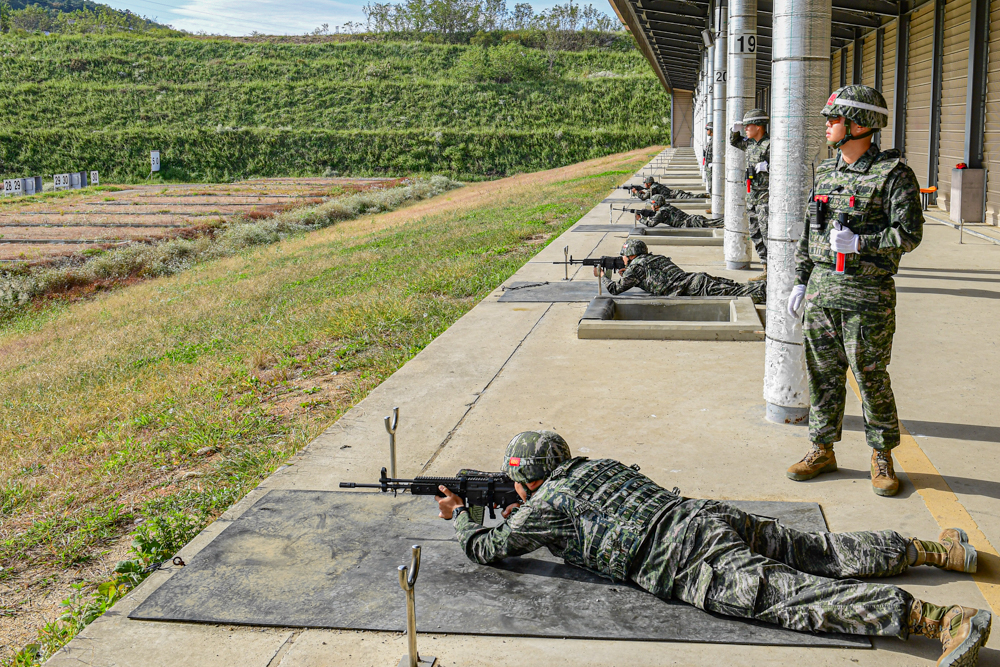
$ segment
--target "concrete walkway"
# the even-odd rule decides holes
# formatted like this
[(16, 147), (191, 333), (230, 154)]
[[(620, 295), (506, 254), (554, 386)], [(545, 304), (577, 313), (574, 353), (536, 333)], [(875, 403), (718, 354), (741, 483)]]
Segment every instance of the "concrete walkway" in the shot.
[[(678, 486), (686, 496), (729, 499), (813, 501), (821, 504), (831, 530), (893, 529), (933, 540), (942, 526), (959, 521), (982, 530), (983, 540), (1000, 547), (1000, 346), (1000, 246), (972, 236), (959, 246), (956, 232), (940, 223), (929, 223), (921, 246), (904, 260), (897, 282), (899, 293), (898, 326), (891, 370), (902, 422), (913, 436), (904, 440), (905, 464), (898, 467), (903, 487), (895, 499), (876, 498), (867, 479), (870, 451), (864, 443), (859, 401), (849, 392), (844, 441), (837, 447), (840, 472), (803, 484), (786, 479), (784, 469), (803, 455), (808, 445), (806, 428), (774, 425), (763, 420), (763, 342), (608, 341), (576, 339), (576, 327), (585, 303), (497, 303), (501, 289), (495, 291), (247, 497), (208, 528), (180, 553), (189, 560), (268, 489), (336, 490), (339, 481), (375, 479), (388, 457), (382, 418), (399, 405), (399, 475), (452, 474), (461, 467), (497, 469), (506, 443), (515, 432), (541, 428), (558, 429), (576, 453), (634, 463), (665, 487)], [(50, 660), (49, 665), (305, 667), (327, 665), (396, 665), (405, 651), (405, 637), (390, 633), (275, 629), (129, 621), (125, 616), (172, 574), (159, 571)], [(926, 639), (875, 641), (876, 651), (697, 644), (420, 635), (421, 652), (437, 656), (443, 665), (494, 665), (517, 662), (553, 665), (933, 665), (939, 645)], [(892, 582), (934, 602), (998, 607), (999, 559), (982, 551), (978, 578), (919, 567)], [(510, 281), (562, 279), (562, 247), (578, 257), (617, 253), (632, 222), (622, 219), (622, 232), (596, 233), (566, 232), (521, 269)], [(720, 247), (660, 247), (684, 268), (745, 280), (760, 271), (726, 271)], [(649, 167), (669, 184), (699, 181), (691, 150), (668, 150)], [(579, 223), (608, 224), (608, 204), (600, 204)], [(990, 647), (981, 654), (981, 665), (1000, 665), (1000, 651)], [(595, 281), (588, 266), (571, 274), (573, 280)]]

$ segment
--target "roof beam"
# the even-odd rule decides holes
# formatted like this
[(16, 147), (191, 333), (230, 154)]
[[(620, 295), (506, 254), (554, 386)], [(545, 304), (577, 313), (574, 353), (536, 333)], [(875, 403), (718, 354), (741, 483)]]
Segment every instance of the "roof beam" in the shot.
[(895, 17), (899, 15), (899, 8), (897, 3), (884, 0), (833, 0), (832, 5), (834, 9), (841, 9), (866, 14), (871, 14), (881, 16)]

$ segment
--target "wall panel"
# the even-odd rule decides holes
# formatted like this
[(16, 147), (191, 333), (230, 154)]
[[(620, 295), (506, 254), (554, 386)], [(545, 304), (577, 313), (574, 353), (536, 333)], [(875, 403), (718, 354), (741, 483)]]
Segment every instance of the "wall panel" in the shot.
[(971, 1), (967, 0), (952, 0), (945, 4), (944, 40), (943, 56), (939, 164), (938, 174), (939, 182), (938, 207), (949, 211), (952, 168), (964, 160), (966, 102), (968, 69)]
[(1000, 225), (1000, 0), (992, 0), (990, 10), (988, 72), (987, 80), (988, 86), (986, 113), (986, 129), (984, 159), (984, 165), (987, 169), (987, 197), (986, 220), (989, 224)]
[(911, 16), (910, 37), (908, 53), (908, 77), (906, 95), (906, 105), (905, 156), (907, 164), (913, 169), (921, 187), (927, 187), (930, 137), (929, 132), (930, 118), (933, 47), (934, 2), (927, 2)]
[(895, 91), (895, 75), (897, 28), (897, 22), (894, 20), (885, 26), (883, 49), (883, 68), (882, 73), (883, 87), (882, 92), (887, 102), (890, 113), (887, 129), (882, 132), (882, 149), (894, 148), (892, 135), (894, 99)]

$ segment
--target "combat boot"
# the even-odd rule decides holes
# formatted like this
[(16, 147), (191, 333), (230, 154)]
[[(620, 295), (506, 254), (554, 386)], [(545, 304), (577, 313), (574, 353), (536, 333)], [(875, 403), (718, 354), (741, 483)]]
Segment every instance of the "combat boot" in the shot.
[(752, 278), (748, 279), (748, 283), (749, 282), (767, 281), (767, 268), (764, 264), (764, 269), (762, 273)]
[(823, 473), (834, 472), (838, 469), (832, 443), (826, 444), (812, 443), (812, 448), (801, 461), (790, 467), (786, 473), (787, 477), (796, 481), (802, 481), (811, 479)]
[(915, 600), (911, 604), (908, 620), (909, 634), (920, 635), (941, 640), (943, 651), (937, 663), (938, 667), (976, 667), (979, 650), (988, 640), (991, 627), (991, 612), (956, 605), (947, 608)]
[(871, 461), (871, 479), (874, 492), (880, 496), (893, 496), (898, 492), (899, 486), (899, 481), (894, 472), (891, 451), (874, 450)]
[(969, 543), (967, 533), (963, 530), (956, 528), (950, 528), (942, 531), (937, 542), (924, 541), (914, 538), (912, 542), (912, 547), (917, 555), (913, 565), (932, 565), (941, 569), (966, 573), (975, 573), (977, 569), (977, 553), (974, 547)]

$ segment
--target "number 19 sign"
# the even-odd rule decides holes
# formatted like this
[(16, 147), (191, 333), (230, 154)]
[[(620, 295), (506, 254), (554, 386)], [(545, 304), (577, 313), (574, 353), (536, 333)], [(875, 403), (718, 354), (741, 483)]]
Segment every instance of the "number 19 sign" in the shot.
[(160, 172), (160, 151), (155, 150), (150, 153), (151, 168), (151, 172)]
[(757, 36), (753, 33), (730, 33), (729, 53), (736, 55), (755, 55), (757, 47)]

